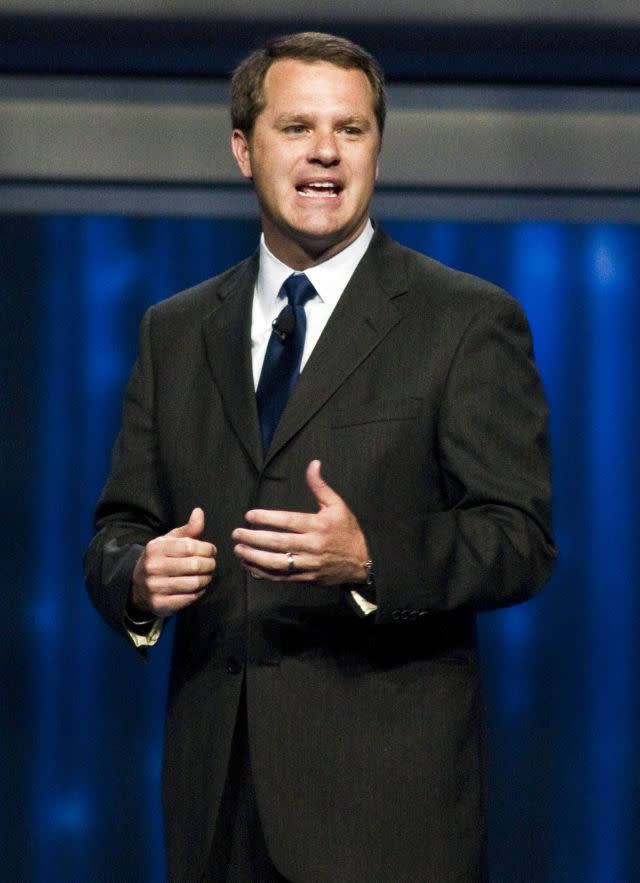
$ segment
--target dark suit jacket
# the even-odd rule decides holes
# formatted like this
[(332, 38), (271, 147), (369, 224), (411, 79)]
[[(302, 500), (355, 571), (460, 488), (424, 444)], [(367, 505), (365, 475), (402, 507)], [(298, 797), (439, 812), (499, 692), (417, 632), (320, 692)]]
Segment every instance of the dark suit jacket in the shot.
[[(86, 557), (88, 587), (98, 610), (120, 632), (133, 566), (143, 543), (185, 521), (196, 504), (206, 510), (206, 538), (219, 545), (218, 568), (207, 596), (178, 615), (168, 702), (163, 783), (170, 879), (196, 882), (206, 862), (225, 775), (244, 671), (251, 757), (263, 828), (272, 859), (283, 875), (296, 883), (467, 883), (482, 879), (484, 844), (482, 722), (474, 617), (477, 611), (523, 601), (546, 581), (555, 553), (551, 538), (547, 407), (534, 363), (527, 324), (516, 301), (488, 283), (450, 269), (394, 243), (378, 230), (311, 356), (283, 415), (266, 458), (261, 452), (251, 368), (250, 325), (257, 256), (149, 310), (142, 323), (139, 358), (132, 373), (111, 473), (97, 508), (97, 532)], [(239, 568), (229, 536), (251, 506), (315, 510), (303, 476), (311, 458), (321, 458), (325, 478), (354, 511), (366, 535), (374, 563), (377, 613), (364, 619), (354, 612), (347, 588), (259, 582)]]

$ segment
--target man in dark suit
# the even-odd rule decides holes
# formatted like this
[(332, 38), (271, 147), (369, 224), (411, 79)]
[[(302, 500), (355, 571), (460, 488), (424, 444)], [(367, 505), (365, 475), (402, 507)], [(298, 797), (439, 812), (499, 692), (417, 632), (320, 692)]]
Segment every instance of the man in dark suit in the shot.
[(149, 310), (142, 323), (139, 358), (131, 376), (111, 473), (97, 508), (97, 533), (85, 558), (89, 592), (107, 621), (141, 648), (154, 644), (166, 617), (177, 614), (166, 728), (163, 787), (170, 880), (294, 881), (298, 883), (467, 883), (486, 879), (481, 713), (475, 627), (475, 612), (523, 601), (543, 585), (553, 564), (546, 405), (534, 364), (528, 326), (517, 303), (489, 283), (452, 270), (394, 243), (368, 219), (385, 116), (382, 74), (375, 61), (356, 45), (327, 35), (303, 34), (280, 39), (252, 55), (235, 73), (232, 87), (233, 151), (242, 174), (254, 181), (264, 234), (257, 254), (232, 269)]

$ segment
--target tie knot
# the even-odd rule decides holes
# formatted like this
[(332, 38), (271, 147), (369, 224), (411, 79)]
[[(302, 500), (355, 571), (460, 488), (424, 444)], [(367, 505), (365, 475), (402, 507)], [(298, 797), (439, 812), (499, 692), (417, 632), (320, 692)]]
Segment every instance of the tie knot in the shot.
[(291, 274), (285, 281), (283, 285), (283, 289), (292, 308), (303, 306), (317, 293), (313, 285), (305, 274)]

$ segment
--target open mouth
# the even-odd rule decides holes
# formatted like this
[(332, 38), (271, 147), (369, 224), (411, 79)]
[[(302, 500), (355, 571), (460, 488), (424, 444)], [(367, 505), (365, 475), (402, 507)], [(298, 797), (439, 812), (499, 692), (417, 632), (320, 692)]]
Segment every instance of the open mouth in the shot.
[(309, 181), (297, 185), (296, 189), (299, 194), (308, 198), (325, 199), (338, 197), (343, 188), (338, 183), (331, 181)]

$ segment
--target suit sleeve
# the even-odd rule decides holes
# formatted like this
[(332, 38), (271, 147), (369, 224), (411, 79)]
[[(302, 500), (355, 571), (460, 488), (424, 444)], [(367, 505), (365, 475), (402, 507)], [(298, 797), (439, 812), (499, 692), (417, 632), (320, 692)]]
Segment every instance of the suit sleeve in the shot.
[(146, 543), (154, 537), (168, 530), (169, 516), (160, 484), (154, 412), (154, 377), (151, 347), (151, 328), (153, 312), (149, 311), (145, 316), (141, 326), (138, 358), (134, 366), (125, 395), (122, 426), (114, 447), (111, 472), (97, 505), (95, 521), (96, 533), (85, 554), (85, 576), (88, 592), (96, 608), (112, 627), (126, 636), (125, 609), (134, 567)]
[(449, 367), (437, 421), (439, 469), (448, 503), (441, 511), (426, 512), (423, 517), (403, 522), (370, 521), (363, 525), (375, 567), (377, 622), (411, 621), (433, 612), (491, 609), (516, 603), (531, 597), (547, 580), (556, 554), (551, 535), (550, 463), (547, 404), (534, 361), (530, 333), (523, 311), (512, 298), (500, 297), (479, 311), (465, 328)]

